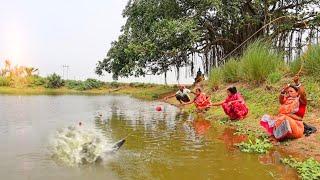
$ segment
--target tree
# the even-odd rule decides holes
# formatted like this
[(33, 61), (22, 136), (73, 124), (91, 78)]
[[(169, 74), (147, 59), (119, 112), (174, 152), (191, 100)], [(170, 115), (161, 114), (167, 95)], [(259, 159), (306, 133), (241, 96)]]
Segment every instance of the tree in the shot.
[(196, 53), (202, 56), (202, 60), (204, 64), (205, 73), (208, 73), (210, 68), (224, 63), (226, 56), (241, 54), (243, 45), (250, 37), (252, 40), (263, 37), (271, 39), (275, 47), (279, 48), (287, 52), (287, 60), (293, 56), (294, 52), (299, 54), (305, 42), (303, 41), (302, 34), (308, 32), (309, 40), (317, 38), (319, 30), (320, 16), (318, 12), (320, 7), (319, 0), (237, 0), (233, 1), (221, 0), (130, 0), (124, 10), (123, 15), (127, 20), (117, 41), (113, 42), (111, 47), (108, 52), (106, 58), (97, 64), (96, 73), (101, 75), (105, 71), (113, 74), (113, 78), (134, 76), (143, 76), (147, 74), (164, 74), (173, 68), (178, 69), (185, 66), (189, 66), (193, 69), (195, 59), (191, 57)]

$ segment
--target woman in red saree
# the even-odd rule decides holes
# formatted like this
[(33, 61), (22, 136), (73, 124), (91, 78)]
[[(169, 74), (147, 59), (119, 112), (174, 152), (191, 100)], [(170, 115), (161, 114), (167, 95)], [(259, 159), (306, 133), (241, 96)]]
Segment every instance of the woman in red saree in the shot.
[(184, 105), (190, 104), (194, 103), (197, 109), (197, 111), (199, 111), (208, 110), (211, 106), (212, 105), (210, 99), (210, 97), (206, 96), (202, 91), (200, 88), (196, 88), (195, 96), (194, 100), (188, 103), (184, 103)]
[(277, 116), (264, 115), (260, 121), (261, 126), (265, 128), (269, 135), (273, 135), (277, 140), (282, 140), (288, 138), (299, 138), (303, 136), (304, 130), (304, 126), (302, 120), (306, 110), (306, 96), (303, 88), (298, 84), (293, 85), (289, 85), (283, 88), (279, 97), (279, 101), (281, 105), (279, 109), (279, 112)]
[(224, 111), (229, 117), (231, 120), (235, 120), (244, 119), (248, 113), (248, 109), (243, 98), (239, 92), (238, 93), (236, 87), (229, 87), (227, 90), (227, 94), (228, 94), (227, 98), (223, 101), (218, 103), (214, 103), (213, 106), (219, 106), (221, 105)]

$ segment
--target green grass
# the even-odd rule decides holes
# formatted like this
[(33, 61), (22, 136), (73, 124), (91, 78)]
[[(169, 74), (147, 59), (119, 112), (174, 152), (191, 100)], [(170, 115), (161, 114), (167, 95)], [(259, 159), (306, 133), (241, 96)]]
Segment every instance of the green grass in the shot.
[(265, 81), (270, 74), (274, 72), (278, 71), (283, 64), (283, 59), (281, 53), (278, 52), (273, 50), (271, 44), (266, 43), (261, 40), (257, 40), (248, 46), (244, 52), (243, 56), (239, 59), (242, 63), (242, 74), (246, 82), (253, 82), (259, 84)]
[(304, 69), (307, 74), (313, 77), (320, 82), (320, 45), (313, 45), (309, 47), (308, 47), (307, 51), (302, 55), (303, 61), (304, 59)]
[(209, 75), (209, 79), (208, 82), (209, 86), (215, 89), (217, 89), (223, 81), (223, 72), (221, 68), (215, 68), (211, 70)]
[(238, 82), (240, 79), (240, 66), (241, 68), (240, 62), (239, 62), (235, 59), (232, 58), (227, 61), (222, 68), (222, 72), (224, 81), (230, 83)]

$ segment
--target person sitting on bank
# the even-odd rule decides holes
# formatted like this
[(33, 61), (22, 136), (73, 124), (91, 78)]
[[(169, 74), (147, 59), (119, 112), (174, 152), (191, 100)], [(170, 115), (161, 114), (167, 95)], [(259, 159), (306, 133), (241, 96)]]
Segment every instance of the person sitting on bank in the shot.
[(176, 98), (180, 103), (181, 105), (184, 101), (185, 103), (190, 102), (190, 98), (189, 93), (194, 93), (190, 91), (192, 90), (187, 89), (185, 86), (181, 85), (180, 84), (179, 89), (175, 94), (165, 97), (165, 100), (167, 100), (167, 99), (175, 96)]
[(198, 83), (204, 80), (204, 74), (201, 72), (200, 67), (197, 72), (197, 73), (194, 84)]
[(226, 115), (228, 115), (231, 120), (237, 120), (244, 119), (248, 113), (248, 108), (245, 103), (244, 99), (241, 95), (237, 90), (236, 87), (232, 86), (227, 89), (227, 93), (228, 95), (226, 99), (224, 101), (211, 104), (214, 106), (222, 106), (223, 109)]

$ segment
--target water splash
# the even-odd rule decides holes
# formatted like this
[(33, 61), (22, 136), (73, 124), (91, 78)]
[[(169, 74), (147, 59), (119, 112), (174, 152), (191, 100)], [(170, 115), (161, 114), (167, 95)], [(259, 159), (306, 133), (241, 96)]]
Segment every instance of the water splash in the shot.
[(95, 163), (104, 159), (105, 152), (112, 151), (112, 144), (102, 135), (93, 130), (85, 129), (78, 127), (69, 127), (60, 130), (56, 132), (51, 143), (51, 149), (53, 158), (70, 166), (75, 166), (83, 164), (88, 164)]

